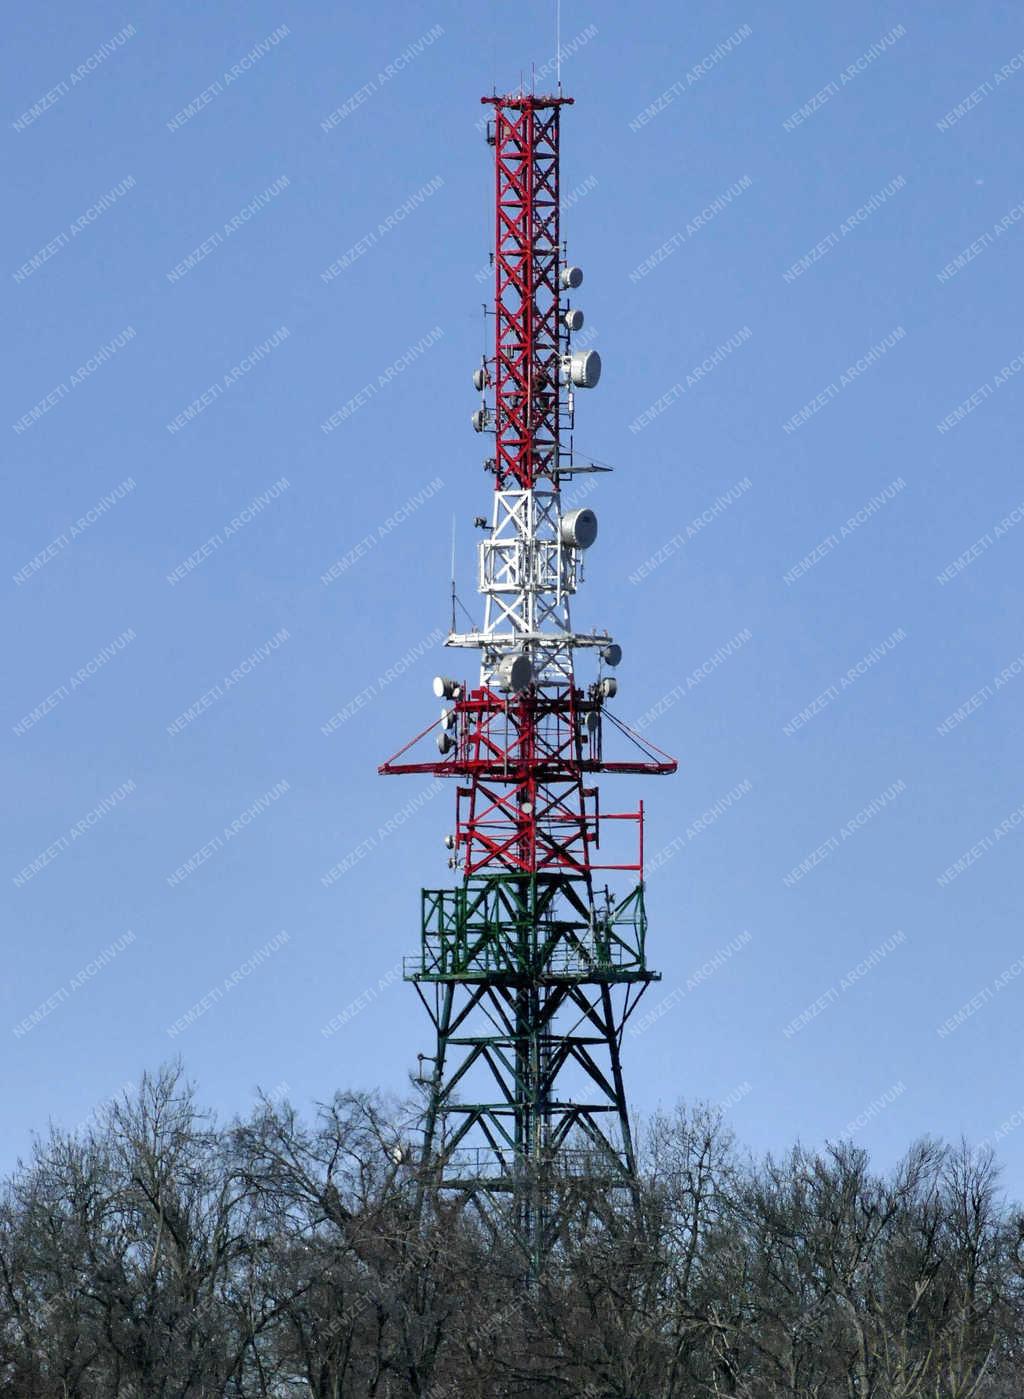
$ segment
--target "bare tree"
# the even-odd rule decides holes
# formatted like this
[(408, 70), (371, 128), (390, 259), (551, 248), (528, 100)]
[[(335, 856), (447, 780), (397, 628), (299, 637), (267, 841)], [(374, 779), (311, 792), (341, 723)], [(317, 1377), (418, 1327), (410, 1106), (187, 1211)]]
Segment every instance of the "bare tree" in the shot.
[(77, 1136), (51, 1130), (0, 1193), (0, 1392), (21, 1399), (687, 1399), (1017, 1399), (1024, 1365), (1024, 1216), (1003, 1199), (992, 1153), (922, 1141), (887, 1174), (872, 1172), (866, 1153), (847, 1142), (754, 1162), (741, 1157), (718, 1111), (699, 1107), (656, 1118), (645, 1135), (638, 1191), (611, 1190), (596, 1178), (568, 1178), (559, 1185), (561, 1233), (540, 1281), (530, 1281), (512, 1231), (495, 1233), (456, 1201), (434, 1194), (421, 1214), (414, 1151), (415, 1109), (371, 1095), (339, 1094), (304, 1122), (291, 1106), (262, 1099), (248, 1118), (220, 1128), (200, 1107), (178, 1064), (149, 1076)]

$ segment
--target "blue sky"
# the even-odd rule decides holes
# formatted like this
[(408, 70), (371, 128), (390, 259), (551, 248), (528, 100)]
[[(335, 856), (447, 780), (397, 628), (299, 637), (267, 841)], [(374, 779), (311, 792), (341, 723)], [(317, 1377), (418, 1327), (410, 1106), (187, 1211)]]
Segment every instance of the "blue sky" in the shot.
[[(307, 1105), (347, 1086), (402, 1089), (431, 1032), (399, 963), (417, 948), (419, 886), (444, 885), (453, 791), (376, 776), (376, 765), (432, 719), (454, 515), (461, 596), (473, 606), (473, 515), (489, 511), (469, 373), (480, 355), (493, 191), (478, 97), (552, 63), (554, 7), (436, 4), (354, 11), (254, 3), (243, 7), (94, 5), (12, 15), (5, 52), (4, 387), (5, 851), (2, 1087), (7, 1165), (49, 1118), (72, 1127), (141, 1071), (177, 1052), (222, 1114), (246, 1109), (258, 1084)], [(680, 1098), (724, 1101), (740, 1138), (759, 1150), (853, 1133), (888, 1163), (918, 1134), (997, 1140), (1011, 1190), (1024, 1190), (1024, 1096), (1014, 1071), (1024, 986), (1019, 904), (1022, 488), (1013, 450), (1024, 383), (1016, 298), (1024, 241), (1019, 163), (1024, 22), (1009, 4), (955, 11), (919, 3), (789, 6), (595, 4), (563, 15), (563, 191), (575, 193), (563, 223), (605, 375), (578, 410), (577, 444), (618, 468), (587, 497), (602, 523), (574, 614), (581, 628), (608, 627), (625, 648), (616, 712), (680, 759), (675, 778), (610, 782), (609, 802), (648, 804), (650, 959), (664, 973), (625, 1052), (631, 1101), (644, 1114)]]

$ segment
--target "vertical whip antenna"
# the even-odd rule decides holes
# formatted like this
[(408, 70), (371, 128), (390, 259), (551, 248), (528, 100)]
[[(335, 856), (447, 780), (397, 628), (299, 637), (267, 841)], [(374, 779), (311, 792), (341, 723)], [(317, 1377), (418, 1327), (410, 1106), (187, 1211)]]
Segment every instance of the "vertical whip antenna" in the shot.
[(451, 621), (450, 630), (454, 633), (456, 626), (456, 557), (455, 548), (456, 526), (456, 518), (453, 512), (452, 520), (451, 541), (451, 565), (450, 569), (451, 585)]
[(556, 76), (558, 93), (560, 96), (562, 92), (561, 77), (561, 53), (560, 30), (560, 18), (561, 0), (555, 0), (556, 16)]

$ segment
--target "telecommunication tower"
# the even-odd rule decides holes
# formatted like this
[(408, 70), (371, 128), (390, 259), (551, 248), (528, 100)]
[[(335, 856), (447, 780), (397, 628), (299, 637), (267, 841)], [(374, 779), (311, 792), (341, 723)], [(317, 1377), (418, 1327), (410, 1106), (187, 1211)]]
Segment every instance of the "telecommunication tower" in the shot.
[[(483, 465), (493, 478), (493, 510), (477, 549), (483, 626), (448, 635), (446, 646), (480, 652), (476, 684), (441, 675), (433, 681), (440, 717), (378, 769), (382, 773), (420, 773), (457, 779), (455, 825), (445, 838), (456, 887), (422, 891), (421, 951), (404, 968), (431, 1015), (437, 1042), (420, 1075), (428, 1090), (420, 1190), (461, 1196), (516, 1236), (537, 1273), (558, 1237), (564, 1202), (575, 1190), (629, 1190), (635, 1182), (635, 1161), (621, 1063), (624, 1027), (647, 985), (661, 976), (647, 967), (643, 871), (643, 805), (632, 811), (601, 810), (596, 773), (674, 773), (677, 763), (617, 720), (605, 703), (616, 695), (621, 648), (606, 631), (575, 632), (569, 610), (598, 528), (594, 511), (562, 498), (564, 484), (605, 468), (573, 458), (575, 393), (596, 386), (602, 366), (597, 351), (572, 347), (584, 315), (570, 300), (584, 278), (567, 257), (560, 233), (559, 138), (561, 112), (572, 98), (517, 94), (482, 98), (494, 111), (486, 129), (495, 164), (493, 348), (472, 375), (481, 399), (471, 424), (492, 445)], [(589, 652), (597, 674), (584, 688), (575, 677), (575, 653)], [(624, 758), (605, 757), (605, 738), (626, 739)], [(437, 754), (418, 754), (434, 730)]]

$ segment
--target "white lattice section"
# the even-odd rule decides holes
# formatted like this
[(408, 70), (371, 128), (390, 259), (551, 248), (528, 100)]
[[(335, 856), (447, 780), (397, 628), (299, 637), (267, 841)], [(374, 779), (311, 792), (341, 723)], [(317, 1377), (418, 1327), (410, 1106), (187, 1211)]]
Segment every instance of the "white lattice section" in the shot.
[(572, 680), (572, 632), (569, 601), (578, 581), (576, 551), (562, 544), (560, 537), (561, 511), (558, 490), (537, 489), (495, 492), (491, 533), (479, 546), (479, 588), (485, 599), (481, 683), (491, 683), (500, 660), (508, 652), (525, 652), (531, 657), (537, 683), (564, 683)]

